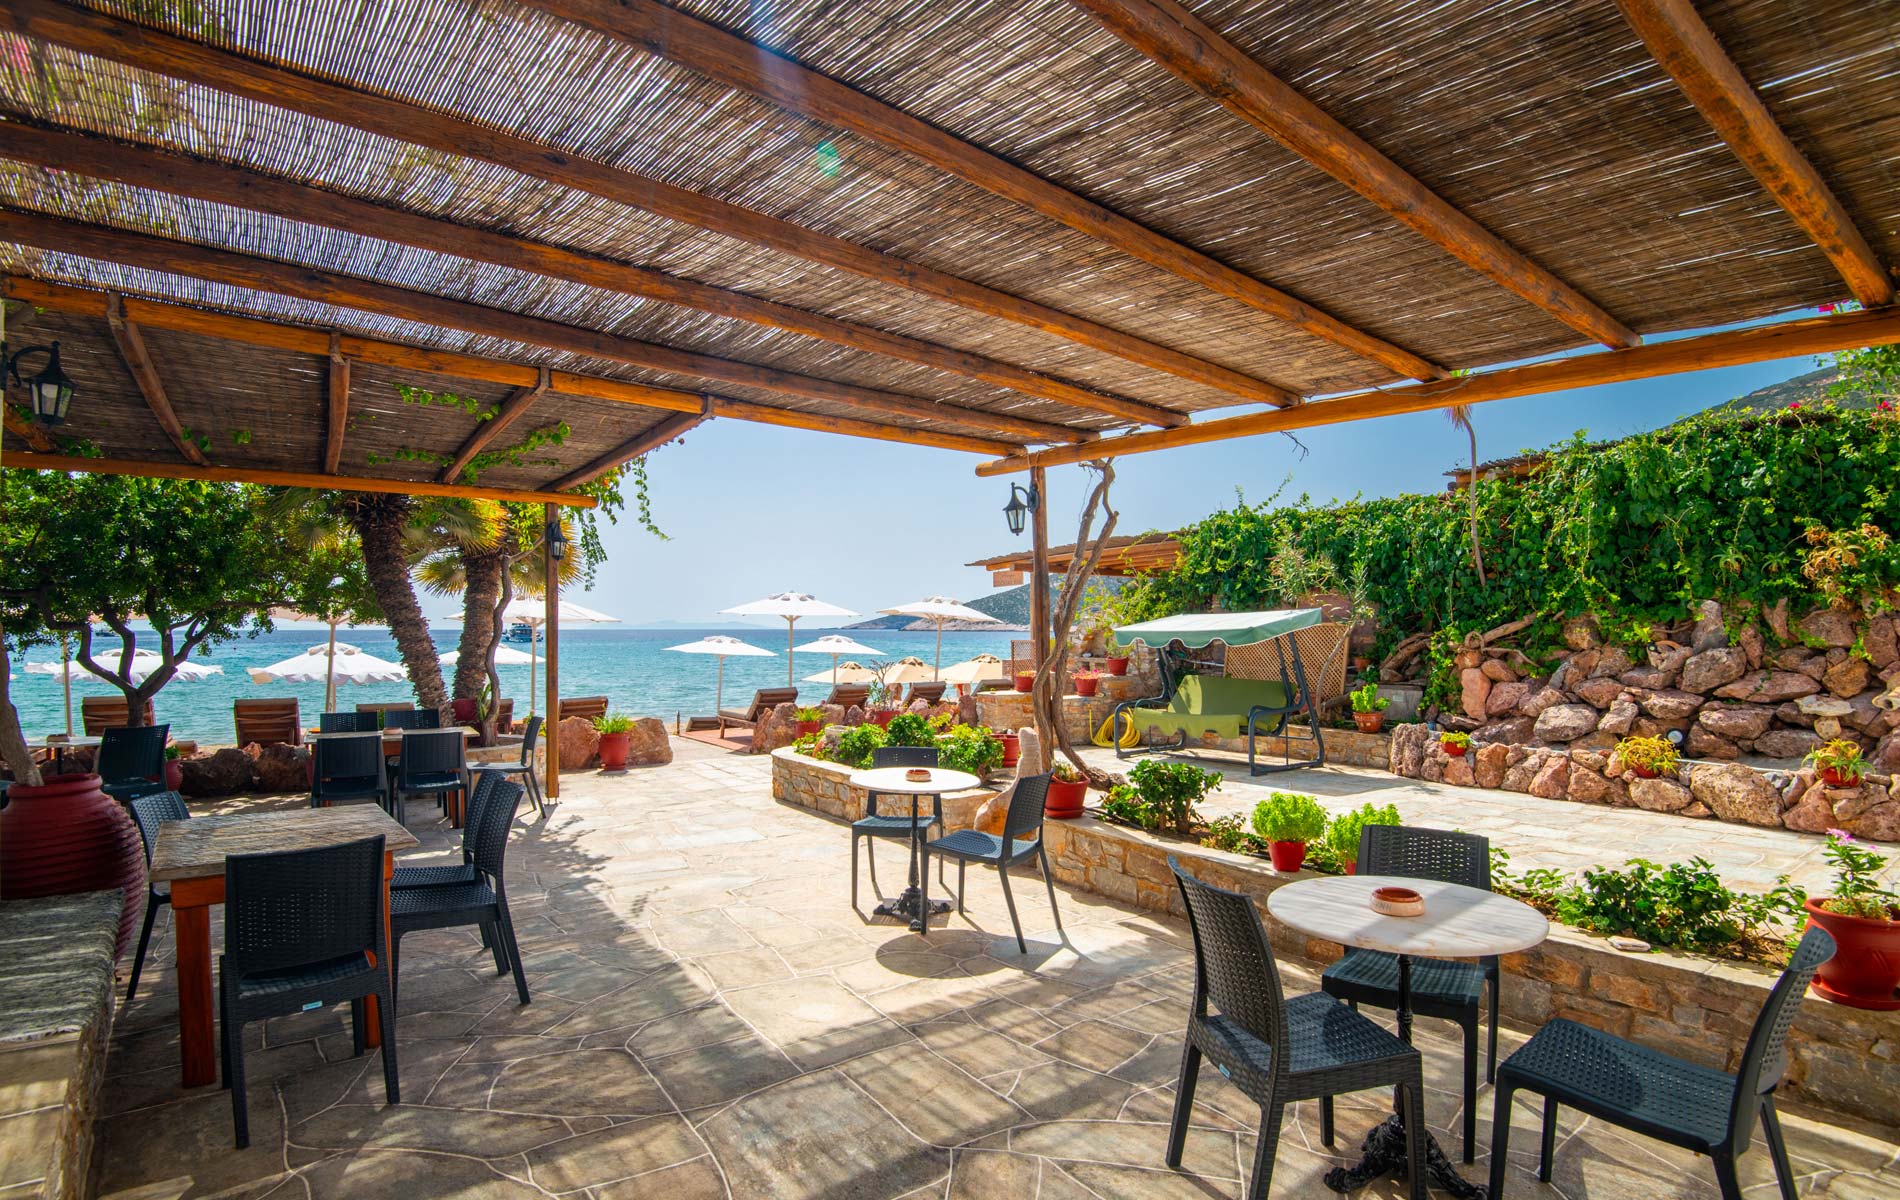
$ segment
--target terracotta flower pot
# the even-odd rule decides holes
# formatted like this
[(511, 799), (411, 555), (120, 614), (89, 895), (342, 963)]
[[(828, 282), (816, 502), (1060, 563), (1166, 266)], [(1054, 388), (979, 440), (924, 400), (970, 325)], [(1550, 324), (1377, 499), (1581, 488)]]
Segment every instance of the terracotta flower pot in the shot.
[(824, 724), (823, 720), (803, 720), (796, 723), (796, 735), (802, 737), (822, 732)]
[(1028, 693), (1033, 690), (1034, 672), (1019, 672), (1014, 675), (1014, 688), (1017, 693)]
[(1299, 871), (1303, 864), (1306, 851), (1306, 843), (1301, 841), (1270, 841), (1269, 846), (1269, 853), (1272, 866), (1276, 871), (1290, 873)]
[(1445, 743), (1441, 742), (1441, 746), (1450, 757), (1463, 757), (1466, 753), (1468, 749), (1468, 744), (1459, 744)]
[(1077, 696), (1092, 697), (1096, 695), (1099, 685), (1099, 677), (1083, 677), (1077, 676), (1073, 680)]
[(1074, 819), (1082, 816), (1087, 790), (1086, 781), (1069, 782), (1053, 778), (1049, 784), (1045, 809), (1045, 816), (1052, 819)]
[(1108, 656), (1106, 660), (1107, 672), (1113, 676), (1126, 676), (1130, 660), (1128, 656)]
[(1384, 710), (1365, 712), (1354, 712), (1353, 716), (1358, 730), (1363, 733), (1373, 734), (1381, 731), (1385, 715)]
[(135, 931), (146, 893), (143, 853), (137, 829), (128, 812), (102, 790), (98, 774), (48, 775), (42, 787), (14, 784), (9, 791), (9, 804), (0, 815), (0, 899), (23, 899), (118, 888), (124, 893), (116, 952), (122, 955)]
[(180, 791), (182, 787), (183, 777), (182, 761), (178, 759), (167, 759), (164, 768), (164, 778), (167, 789), (174, 791)]
[(1342, 864), (1343, 874), (1349, 876), (1356, 875), (1356, 861), (1349, 861)]
[(895, 709), (875, 709), (867, 712), (867, 720), (880, 727), (887, 727), (899, 712)]
[(631, 746), (631, 732), (618, 732), (616, 733), (603, 733), (600, 737), (598, 751), (602, 771), (618, 771), (626, 769)]
[(1660, 773), (1652, 768), (1631, 764), (1628, 769), (1639, 778), (1648, 779), (1654, 779), (1659, 777)]
[(1835, 768), (1824, 768), (1819, 771), (1820, 778), (1827, 786), (1837, 788), (1850, 788), (1859, 786), (1862, 777), (1858, 774), (1846, 774)]
[(1000, 740), (1003, 747), (1003, 757), (1000, 765), (1005, 768), (1013, 768), (1017, 766), (1020, 760), (1021, 743), (1019, 734), (1012, 732), (1007, 732), (1000, 735)]
[(1816, 993), (1833, 1002), (1857, 1008), (1882, 1011), (1900, 1010), (1900, 920), (1883, 920), (1842, 915), (1826, 910), (1817, 899), (1808, 899), (1805, 905), (1810, 921), (1827, 931), (1837, 941), (1836, 955), (1820, 967), (1812, 985)]

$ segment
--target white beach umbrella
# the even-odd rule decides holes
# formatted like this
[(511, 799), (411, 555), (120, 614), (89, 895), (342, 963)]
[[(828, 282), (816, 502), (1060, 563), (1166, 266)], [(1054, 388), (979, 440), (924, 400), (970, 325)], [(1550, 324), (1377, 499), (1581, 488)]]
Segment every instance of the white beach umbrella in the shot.
[(883, 667), (880, 676), (886, 684), (896, 685), (920, 682), (934, 679), (938, 676), (933, 667), (915, 656), (907, 656)]
[[(66, 636), (62, 634), (62, 661), (28, 663), (25, 668), (28, 674), (52, 676), (61, 678), (65, 704), (67, 733), (69, 737), (73, 734), (71, 687), (74, 678), (98, 678), (76, 660), (68, 656)], [(135, 647), (129, 677), (134, 684), (139, 684), (164, 664), (162, 656), (151, 650)], [(223, 674), (222, 668), (185, 661), (177, 664), (173, 677), (174, 681), (199, 682)], [(94, 660), (115, 670), (121, 653), (117, 648), (107, 653), (95, 653)]]
[(883, 614), (913, 616), (930, 620), (935, 624), (937, 636), (935, 661), (937, 669), (941, 671), (941, 636), (944, 624), (952, 620), (982, 623), (996, 623), (998, 619), (991, 615), (967, 606), (949, 597), (939, 595), (927, 597), (922, 600), (881, 610)]
[[(829, 634), (794, 648), (795, 652), (819, 653), (828, 654), (833, 658), (833, 669), (829, 678), (833, 685), (839, 682), (838, 669), (838, 660), (842, 655), (849, 654), (878, 657), (882, 652), (861, 644), (846, 636), (838, 634)], [(809, 682), (824, 682), (826, 678), (822, 672), (805, 680)], [(862, 680), (848, 680), (845, 682), (862, 682)]]
[(851, 684), (869, 683), (879, 677), (877, 672), (855, 661), (848, 661), (841, 664), (835, 664), (831, 670), (822, 670), (804, 678), (804, 682), (823, 683), (830, 682), (835, 686), (840, 683)]
[[(530, 650), (527, 660), (530, 666), (530, 715), (534, 715), (536, 702), (536, 646), (540, 636), (539, 632), (546, 620), (546, 604), (544, 598), (529, 596), (513, 597), (502, 611), (503, 627), (517, 623), (525, 623), (531, 627)], [(618, 623), (620, 619), (565, 600), (557, 600), (558, 620), (562, 625), (584, 623)], [(441, 619), (446, 623), (458, 623), (464, 619), (460, 613)]]
[(984, 679), (999, 678), (1007, 674), (1005, 665), (999, 657), (989, 654), (981, 654), (973, 658), (942, 669), (937, 676), (942, 680), (955, 684), (968, 685)]
[[(497, 666), (518, 665), (531, 665), (535, 660), (531, 654), (522, 652), (506, 645), (497, 645), (495, 649), (495, 662)], [(445, 652), (439, 655), (439, 661), (446, 665), (455, 665), (459, 660), (459, 649)]]
[(333, 704), (334, 687), (340, 683), (365, 685), (376, 683), (404, 682), (409, 677), (402, 665), (365, 653), (352, 644), (338, 642), (308, 648), (305, 652), (267, 667), (250, 669), (248, 673), (253, 683), (266, 684), (274, 682), (303, 683), (325, 682), (326, 687), (326, 705)]
[(699, 641), (666, 648), (674, 652), (715, 655), (718, 659), (717, 689), (715, 711), (723, 707), (723, 665), (725, 656), (775, 656), (775, 652), (754, 646), (729, 636), (715, 635), (703, 638)]
[(809, 594), (794, 592), (783, 592), (741, 605), (721, 610), (722, 614), (750, 616), (780, 616), (787, 621), (788, 670), (787, 678), (788, 686), (793, 682), (793, 651), (794, 629), (797, 620), (806, 617), (854, 617), (860, 614), (819, 600)]

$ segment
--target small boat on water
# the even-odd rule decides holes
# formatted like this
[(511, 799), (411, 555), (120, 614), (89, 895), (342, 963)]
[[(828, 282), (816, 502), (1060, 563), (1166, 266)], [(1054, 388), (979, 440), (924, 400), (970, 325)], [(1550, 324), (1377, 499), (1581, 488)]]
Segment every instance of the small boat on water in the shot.
[(509, 627), (504, 635), (503, 641), (513, 643), (529, 643), (541, 640), (538, 633), (528, 622), (516, 622)]

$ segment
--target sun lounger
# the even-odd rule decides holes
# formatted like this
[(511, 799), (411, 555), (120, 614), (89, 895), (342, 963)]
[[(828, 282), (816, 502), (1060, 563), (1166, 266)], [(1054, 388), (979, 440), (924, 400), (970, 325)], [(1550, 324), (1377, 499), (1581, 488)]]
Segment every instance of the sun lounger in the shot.
[(239, 747), (253, 743), (267, 745), (279, 743), (299, 746), (302, 741), (299, 702), (295, 697), (236, 699), (233, 706), (236, 743)]
[(606, 716), (609, 703), (607, 696), (595, 696), (560, 698), (557, 721), (575, 717), (590, 720)]
[[(83, 696), (81, 700), (81, 715), (84, 736), (102, 736), (106, 729), (128, 726), (128, 705), (123, 696)], [(144, 705), (144, 725), (156, 725), (154, 703), (148, 699)]]
[(931, 681), (910, 684), (906, 705), (921, 700), (933, 705), (941, 702), (948, 685), (942, 681)]
[(843, 683), (834, 685), (831, 693), (823, 703), (829, 705), (837, 705), (847, 709), (854, 707), (864, 708), (867, 704), (870, 688), (868, 684), (854, 684)]
[(719, 730), (722, 736), (729, 724), (752, 728), (781, 703), (795, 703), (797, 699), (797, 690), (794, 686), (757, 689), (749, 706), (743, 709), (721, 709), (718, 714)]

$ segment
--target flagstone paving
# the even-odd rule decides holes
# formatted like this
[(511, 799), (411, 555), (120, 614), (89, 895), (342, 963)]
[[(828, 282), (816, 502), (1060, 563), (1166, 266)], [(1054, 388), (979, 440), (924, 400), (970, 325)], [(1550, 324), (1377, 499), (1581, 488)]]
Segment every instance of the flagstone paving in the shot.
[[(1015, 889), (1031, 948), (1018, 954), (993, 872), (971, 872), (968, 911), (922, 937), (850, 909), (848, 839), (842, 825), (770, 800), (769, 764), (676, 740), (676, 763), (617, 777), (570, 775), (545, 819), (524, 818), (511, 846), (509, 889), (533, 1000), (523, 1007), (470, 932), (438, 931), (404, 938), (398, 1038), (403, 1104), (386, 1107), (376, 1057), (352, 1058), (347, 1016), (326, 1010), (250, 1028), (251, 1149), (233, 1150), (227, 1092), (179, 1088), (170, 926), (161, 918), (142, 990), (117, 1021), (104, 1101), (99, 1195), (116, 1199), (374, 1197), (479, 1200), (556, 1195), (594, 1200), (782, 1197), (815, 1200), (999, 1197), (1045, 1200), (1241, 1196), (1258, 1110), (1214, 1072), (1203, 1072), (1182, 1172), (1161, 1161), (1193, 972), (1184, 925), (1058, 888), (1063, 934), (1031, 869)], [(1717, 1195), (1705, 1163), (1572, 1114), (1562, 1122), (1554, 1183), (1535, 1182), (1535, 1116), (1520, 1104), (1510, 1193), (1513, 1198), (1696, 1200)], [(1854, 1200), (1900, 1195), (1900, 1146), (1791, 1112), (1785, 1117), (1802, 1194)], [(1388, 1100), (1370, 1092), (1342, 1102), (1338, 1147), (1321, 1147), (1312, 1104), (1290, 1109), (1273, 1182), (1274, 1196), (1322, 1197), (1319, 1175), (1349, 1158)], [(1421, 1020), (1430, 1123), (1456, 1155), (1460, 1106), (1456, 1028)], [(411, 808), (424, 847), (405, 862), (452, 856), (452, 836)], [(1374, 791), (1380, 776), (1329, 772), (1332, 801)], [(1775, 1192), (1760, 1146), (1742, 1161), (1751, 1196)], [(1517, 811), (1461, 817), (1473, 829), (1495, 817), (1530, 826), (1536, 802), (1521, 797)], [(1483, 1091), (1475, 1178), (1483, 1178), (1491, 1103)], [(902, 878), (901, 852), (879, 847), (886, 889)], [(1310, 969), (1286, 963), (1289, 991), (1317, 986)], [(1402, 1196), (1389, 1180), (1361, 1195)], [(1404, 785), (1424, 805), (1433, 790)], [(1506, 1029), (1505, 1054), (1524, 1037)]]

